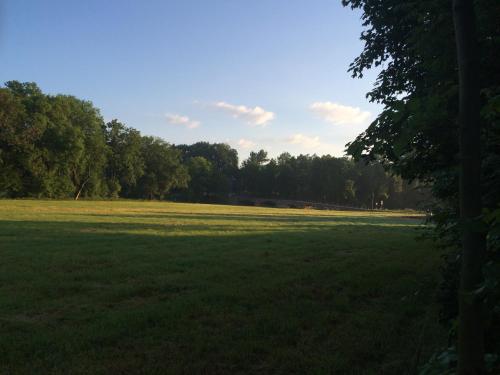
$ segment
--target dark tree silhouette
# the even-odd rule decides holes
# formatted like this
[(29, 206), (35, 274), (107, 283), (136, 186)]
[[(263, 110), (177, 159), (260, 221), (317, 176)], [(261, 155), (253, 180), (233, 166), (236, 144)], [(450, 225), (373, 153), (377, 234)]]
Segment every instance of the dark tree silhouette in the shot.
[(480, 181), (481, 171), (480, 105), (478, 65), (479, 66), (474, 7), (472, 0), (453, 0), (453, 10), (459, 79), (459, 114), (460, 180), (459, 187), (460, 215), (463, 227), (462, 238), (462, 261), (459, 300), (459, 332), (458, 347), (459, 359), (458, 374), (463, 375), (475, 375), (484, 373), (484, 332), (482, 320), (482, 297), (475, 293), (482, 281), (482, 270), (486, 249), (485, 236), (477, 224), (482, 211), (481, 198), (481, 185)]

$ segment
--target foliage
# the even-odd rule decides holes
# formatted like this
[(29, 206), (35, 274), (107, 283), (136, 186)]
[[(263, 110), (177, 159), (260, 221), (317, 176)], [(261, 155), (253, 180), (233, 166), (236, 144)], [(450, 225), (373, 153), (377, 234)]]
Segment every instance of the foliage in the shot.
[(72, 198), (87, 197), (161, 199), (167, 198), (198, 202), (227, 202), (232, 196), (239, 195), (241, 200), (254, 197), (268, 199), (268, 204), (274, 199), (305, 200), (370, 208), (418, 208), (421, 201), (428, 199), (428, 195), (419, 182), (409, 183), (386, 173), (380, 164), (366, 165), (348, 159), (329, 156), (303, 155), (294, 156), (284, 153), (275, 158), (269, 158), (266, 151), (251, 152), (248, 158), (239, 165), (237, 151), (226, 144), (201, 142), (190, 145), (172, 145), (159, 138), (145, 136), (115, 119), (105, 124), (98, 110), (89, 102), (65, 95), (45, 95), (35, 84), (10, 81), (0, 92), (0, 197), (27, 197)]
[(98, 196), (106, 192), (102, 182), (106, 148), (101, 128), (103, 122), (98, 110), (89, 103), (70, 96), (59, 95), (55, 96), (44, 95), (34, 83), (21, 83), (13, 81), (6, 83), (6, 88), (0, 89), (0, 113), (1, 124), (0, 137), (2, 168), (0, 183), (1, 194), (8, 196), (57, 197), (75, 196), (79, 193), (88, 196)]
[(226, 144), (220, 143), (211, 144), (207, 142), (199, 142), (192, 145), (178, 145), (177, 147), (181, 152), (182, 158), (184, 162), (188, 162), (191, 158), (201, 157), (210, 163), (210, 175), (202, 179), (206, 185), (201, 189), (206, 191), (203, 201), (225, 201), (234, 189), (238, 175), (238, 156), (237, 151)]
[(113, 120), (106, 124), (105, 132), (106, 142), (109, 149), (108, 160), (106, 171), (106, 177), (108, 184), (108, 195), (116, 197), (121, 193), (124, 197), (130, 195), (136, 186), (138, 181), (144, 174), (145, 163), (142, 146), (142, 138), (140, 132), (132, 128), (129, 128), (116, 120)]
[(186, 164), (190, 178), (190, 180), (187, 191), (189, 201), (200, 202), (206, 201), (209, 197), (212, 188), (211, 184), (213, 176), (213, 166), (208, 160), (201, 156), (194, 156), (187, 160)]
[(144, 173), (138, 182), (136, 191), (139, 197), (147, 196), (150, 199), (163, 199), (168, 192), (175, 188), (182, 188), (186, 187), (189, 180), (189, 176), (185, 167), (181, 164), (180, 151), (171, 146), (160, 138), (150, 137), (142, 137), (142, 153), (145, 165), (144, 169)]
[[(380, 163), (406, 179), (418, 179), (430, 185), (436, 199), (432, 219), (436, 224), (435, 236), (450, 252), (443, 268), (443, 282), (440, 294), (443, 305), (442, 317), (450, 324), (457, 315), (456, 296), (460, 258), (458, 254), (460, 226), (472, 224), (459, 222), (458, 217), (458, 78), (451, 2), (444, 0), (403, 1), (343, 0), (343, 5), (361, 9), (364, 28), (360, 38), (365, 44), (363, 50), (350, 66), (353, 76), (361, 78), (367, 69), (377, 68), (379, 73), (374, 88), (366, 95), (370, 100), (384, 105), (383, 111), (367, 129), (348, 145), (348, 152), (357, 159)], [(500, 55), (500, 3), (495, 0), (475, 1), (478, 29), (480, 68), (482, 146), (482, 196), (485, 213), (498, 209), (500, 202), (500, 98), (500, 73), (498, 66)], [(488, 232), (488, 264), (498, 264), (498, 244), (494, 239), (494, 223), (484, 215), (482, 228)], [(486, 343), (488, 352), (500, 352), (500, 346), (493, 337), (500, 318), (490, 307)], [(498, 305), (498, 294), (490, 288), (484, 297)]]
[[(105, 124), (98, 110), (89, 102), (65, 95), (44, 95), (36, 84), (10, 81), (0, 91), (0, 197), (39, 197), (58, 198), (101, 197), (162, 197), (172, 189), (186, 186), (188, 178), (185, 168), (180, 166), (180, 153), (165, 142), (144, 137), (137, 130), (127, 127), (116, 120)], [(139, 180), (143, 186), (137, 188)]]
[(338, 158), (330, 156), (302, 155), (294, 157), (285, 152), (274, 159), (268, 160), (266, 152), (262, 150), (257, 153), (253, 151), (247, 160), (243, 161), (240, 173), (240, 193), (248, 196), (285, 199), (306, 200), (368, 208), (418, 208), (428, 197), (426, 189), (417, 182), (412, 184), (402, 181), (399, 177), (389, 175), (380, 164), (366, 165), (361, 162), (354, 162), (347, 158)]

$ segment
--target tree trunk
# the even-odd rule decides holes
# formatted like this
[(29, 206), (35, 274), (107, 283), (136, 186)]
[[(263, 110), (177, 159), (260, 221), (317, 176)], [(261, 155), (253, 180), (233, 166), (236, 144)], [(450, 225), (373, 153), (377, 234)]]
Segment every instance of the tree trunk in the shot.
[(82, 192), (84, 187), (89, 180), (89, 178), (87, 178), (83, 183), (77, 193), (75, 197), (75, 200), (78, 200)]
[(75, 197), (75, 200), (78, 200), (83, 188), (84, 187), (80, 188)]
[(462, 239), (462, 261), (459, 294), (458, 375), (471, 375), (484, 374), (484, 331), (482, 319), (482, 300), (474, 291), (479, 287), (482, 281), (482, 270), (485, 254), (485, 235), (479, 231), (474, 223), (480, 216), (482, 208), (480, 179), (481, 171), (480, 146), (480, 135), (479, 62), (476, 36), (474, 8), (472, 0), (453, 0), (453, 11), (459, 75), (459, 116), (460, 152), (460, 217), (463, 224)]

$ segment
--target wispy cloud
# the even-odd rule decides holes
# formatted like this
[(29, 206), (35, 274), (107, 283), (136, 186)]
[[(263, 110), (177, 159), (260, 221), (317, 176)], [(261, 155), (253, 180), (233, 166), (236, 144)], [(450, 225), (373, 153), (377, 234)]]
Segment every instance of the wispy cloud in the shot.
[(185, 127), (189, 129), (193, 129), (197, 128), (202, 124), (198, 121), (195, 121), (190, 119), (189, 117), (177, 114), (166, 114), (166, 118), (169, 123), (175, 125), (180, 125)]
[(357, 107), (353, 107), (327, 101), (328, 102), (315, 102), (310, 106), (310, 110), (317, 114), (321, 118), (326, 121), (336, 125), (358, 125), (366, 123), (371, 118), (371, 113), (367, 111), (364, 111)]
[(317, 148), (322, 145), (319, 136), (311, 137), (299, 133), (291, 136), (287, 139), (287, 143), (291, 144), (298, 145), (307, 149), (312, 149)]
[(283, 152), (288, 151), (294, 155), (303, 154), (309, 154), (324, 155), (328, 154), (340, 157), (344, 155), (344, 143), (340, 142), (336, 142), (332, 143), (323, 139), (319, 136), (313, 136), (300, 133), (295, 133), (287, 136), (277, 137), (267, 137), (252, 139), (243, 138), (230, 140), (225, 141), (240, 151), (240, 155), (242, 159), (246, 158), (251, 150), (263, 149), (269, 152), (270, 156), (275, 157)]
[(243, 138), (239, 140), (238, 143), (239, 146), (244, 149), (250, 149), (255, 146), (255, 143), (252, 141)]
[(216, 108), (230, 114), (235, 118), (239, 118), (254, 126), (260, 126), (264, 127), (271, 121), (275, 118), (275, 114), (272, 112), (264, 110), (263, 108), (258, 106), (254, 107), (248, 107), (244, 105), (236, 105), (230, 104), (226, 102), (221, 101), (214, 104)]
[(301, 133), (297, 133), (290, 136), (286, 139), (286, 144), (296, 146), (299, 152), (311, 153), (319, 155), (323, 155), (328, 154), (338, 156), (344, 155), (344, 146), (339, 144), (326, 142), (321, 140), (319, 136), (308, 136)]

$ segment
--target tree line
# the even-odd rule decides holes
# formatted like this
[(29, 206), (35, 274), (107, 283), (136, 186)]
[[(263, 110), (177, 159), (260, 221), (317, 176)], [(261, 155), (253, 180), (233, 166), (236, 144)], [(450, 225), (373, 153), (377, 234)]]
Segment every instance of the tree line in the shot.
[(415, 181), (411, 183), (404, 181), (401, 177), (388, 174), (380, 163), (368, 164), (361, 162), (355, 162), (348, 158), (340, 158), (327, 155), (322, 156), (306, 155), (292, 156), (288, 153), (283, 153), (276, 158), (268, 159), (266, 151), (251, 152), (249, 158), (243, 161), (240, 171), (239, 190), (242, 194), (271, 198), (299, 200), (305, 200), (366, 208), (411, 208), (422, 207), (429, 197), (426, 188)]
[(173, 145), (157, 137), (145, 136), (135, 129), (115, 120), (106, 123), (91, 102), (67, 95), (47, 95), (34, 83), (8, 81), (0, 91), (0, 197), (71, 198), (78, 199), (82, 197), (103, 198), (173, 199), (196, 202), (223, 202), (234, 196), (279, 199), (308, 200), (370, 208), (379, 207), (397, 208), (416, 207), (422, 197), (422, 188), (416, 183), (411, 184), (386, 172), (380, 163), (369, 165), (346, 158), (310, 155), (292, 156), (287, 152), (269, 160), (266, 151), (251, 152), (249, 157), (239, 165), (238, 152), (227, 144), (200, 142), (190, 145)]

